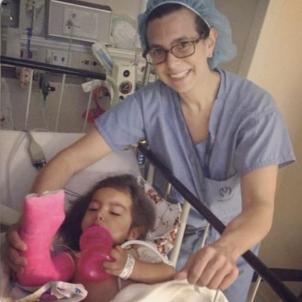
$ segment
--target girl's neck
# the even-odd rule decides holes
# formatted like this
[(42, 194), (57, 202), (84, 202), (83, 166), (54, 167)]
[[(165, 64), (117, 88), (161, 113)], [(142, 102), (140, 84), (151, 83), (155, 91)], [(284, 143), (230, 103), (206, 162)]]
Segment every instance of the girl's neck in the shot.
[(220, 77), (219, 73), (215, 71), (209, 70), (197, 84), (189, 91), (180, 95), (181, 100), (182, 104), (182, 107), (188, 110), (196, 113), (209, 110), (212, 106), (212, 104), (215, 99), (216, 98), (220, 83)]

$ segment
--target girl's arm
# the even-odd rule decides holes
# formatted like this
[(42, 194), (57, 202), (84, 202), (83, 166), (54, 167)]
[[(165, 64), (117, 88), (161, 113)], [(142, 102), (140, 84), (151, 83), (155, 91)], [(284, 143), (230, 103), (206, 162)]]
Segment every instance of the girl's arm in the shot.
[(131, 274), (129, 279), (130, 279), (137, 282), (146, 283), (156, 283), (170, 280), (174, 279), (175, 271), (174, 267), (162, 262), (160, 263), (149, 263), (141, 261), (136, 259), (135, 265), (132, 273)]
[[(128, 279), (136, 282), (149, 283), (154, 283), (161, 282), (173, 279), (175, 274), (175, 268), (163, 262), (157, 263), (152, 263), (141, 261), (135, 257), (135, 263), (132, 271)], [(119, 276), (122, 272), (126, 264), (128, 256), (129, 251), (124, 249), (117, 245), (111, 252), (111, 257), (116, 260), (112, 262), (104, 262), (103, 267), (106, 272), (116, 276)]]

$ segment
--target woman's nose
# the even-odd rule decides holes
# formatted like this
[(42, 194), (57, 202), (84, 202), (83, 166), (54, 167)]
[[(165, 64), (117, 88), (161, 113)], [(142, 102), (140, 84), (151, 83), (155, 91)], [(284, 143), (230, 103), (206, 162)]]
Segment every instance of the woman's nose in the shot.
[(166, 56), (166, 60), (165, 62), (170, 69), (170, 67), (174, 67), (176, 66), (174, 65), (178, 63), (180, 59), (176, 57), (170, 52), (168, 52)]

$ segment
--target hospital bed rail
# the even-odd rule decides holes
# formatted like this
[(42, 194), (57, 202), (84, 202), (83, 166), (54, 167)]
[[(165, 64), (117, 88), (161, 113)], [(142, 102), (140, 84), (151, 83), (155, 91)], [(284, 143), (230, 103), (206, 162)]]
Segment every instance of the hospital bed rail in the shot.
[[(1, 67), (1, 73), (5, 66), (11, 66), (23, 68), (27, 68), (30, 70), (29, 75), (29, 81), (27, 97), (27, 102), (25, 116), (25, 120), (24, 129), (29, 130), (28, 128), (30, 111), (30, 107), (32, 95), (33, 75), (33, 70), (39, 70), (45, 72), (62, 75), (60, 94), (56, 116), (55, 123), (55, 131), (57, 132), (59, 128), (59, 123), (65, 87), (66, 79), (67, 76), (73, 76), (81, 78), (105, 81), (107, 80), (112, 82), (111, 78), (107, 77), (106, 73), (93, 72), (69, 67), (51, 64), (13, 57), (5, 56), (1, 55), (0, 59)], [(90, 110), (92, 102), (92, 96), (93, 92), (91, 89), (89, 95), (84, 122), (82, 129), (83, 133), (86, 129), (88, 120), (89, 109)], [(116, 96), (116, 91), (114, 90), (115, 94)], [(114, 89), (116, 88), (114, 85)]]
[(83, 78), (89, 78), (93, 79), (106, 80), (106, 74), (104, 73), (100, 73), (94, 72), (63, 66), (56, 65), (40, 62), (12, 57), (5, 56), (1, 55), (0, 60), (1, 64), (13, 65), (14, 66), (30, 68), (40, 70), (46, 71), (59, 74), (64, 74), (73, 76), (77, 76)]
[[(212, 227), (221, 234), (225, 230), (225, 225), (192, 193), (173, 175), (169, 168), (166, 167), (148, 147), (147, 143), (144, 141), (139, 143), (137, 147), (140, 152), (145, 156), (152, 165), (158, 169), (171, 185), (181, 194), (185, 201), (195, 208), (201, 215), (205, 217)], [(242, 256), (247, 262), (259, 275), (262, 279), (266, 281), (278, 296), (285, 302), (299, 302), (298, 298), (290, 291), (290, 289), (281, 282), (273, 271), (272, 271), (254, 254), (250, 251), (246, 251)]]

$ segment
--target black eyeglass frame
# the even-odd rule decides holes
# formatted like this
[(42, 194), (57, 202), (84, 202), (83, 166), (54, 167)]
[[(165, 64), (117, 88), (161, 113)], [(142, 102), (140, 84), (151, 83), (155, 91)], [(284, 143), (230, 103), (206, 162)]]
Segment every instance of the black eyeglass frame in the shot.
[[(204, 35), (200, 35), (198, 38), (190, 40), (186, 40), (178, 42), (170, 47), (169, 49), (165, 49), (161, 47), (156, 47), (148, 49), (143, 53), (143, 56), (149, 64), (156, 65), (158, 65), (163, 63), (167, 60), (167, 56), (169, 52), (170, 53), (177, 58), (186, 58), (193, 55), (195, 53), (196, 49), (196, 45), (199, 41), (204, 39)], [(180, 56), (174, 53), (173, 50), (174, 49), (184, 42), (188, 42), (192, 46), (192, 51), (190, 54), (182, 55)], [(154, 63), (154, 62), (150, 54), (148, 53), (155, 48), (161, 48), (164, 52), (165, 54), (162, 61)], [(148, 59), (148, 55), (150, 56)]]

